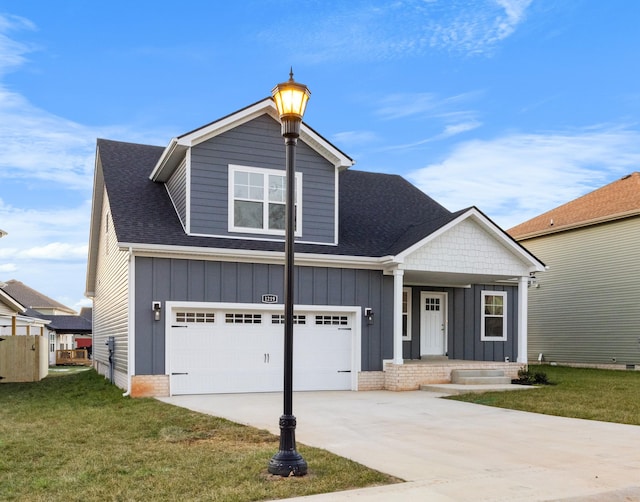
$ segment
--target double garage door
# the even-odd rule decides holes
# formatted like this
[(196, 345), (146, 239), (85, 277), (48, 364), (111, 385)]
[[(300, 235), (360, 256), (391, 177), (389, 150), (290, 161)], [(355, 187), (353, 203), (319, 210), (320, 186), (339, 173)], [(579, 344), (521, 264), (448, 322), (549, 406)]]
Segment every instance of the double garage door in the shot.
[[(278, 311), (237, 309), (173, 307), (171, 311), (171, 322), (168, 335), (167, 362), (170, 376), (171, 394), (237, 393), (283, 391), (284, 341), (284, 316)], [(294, 390), (348, 390), (352, 388), (353, 350), (353, 313), (331, 312), (296, 311), (294, 319)]]

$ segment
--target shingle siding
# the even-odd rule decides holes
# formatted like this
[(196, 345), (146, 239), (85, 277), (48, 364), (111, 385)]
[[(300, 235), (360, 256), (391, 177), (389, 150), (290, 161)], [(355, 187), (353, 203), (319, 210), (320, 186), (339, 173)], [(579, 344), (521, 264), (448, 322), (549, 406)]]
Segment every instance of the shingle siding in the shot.
[(545, 360), (570, 363), (605, 364), (615, 362), (619, 364), (640, 364), (640, 289), (637, 284), (640, 277), (640, 217), (636, 217), (527, 240), (520, 242), (549, 266), (549, 270), (538, 277), (539, 288), (529, 288), (529, 356), (535, 360), (542, 352)]

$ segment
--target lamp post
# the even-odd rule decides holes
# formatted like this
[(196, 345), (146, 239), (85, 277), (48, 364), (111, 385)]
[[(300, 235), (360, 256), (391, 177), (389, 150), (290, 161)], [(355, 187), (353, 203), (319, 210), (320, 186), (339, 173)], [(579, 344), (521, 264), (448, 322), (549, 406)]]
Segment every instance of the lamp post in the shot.
[(268, 470), (271, 474), (283, 476), (304, 476), (307, 472), (307, 463), (296, 450), (295, 433), (296, 419), (293, 413), (292, 397), (293, 387), (293, 334), (294, 316), (293, 299), (295, 220), (295, 155), (297, 140), (299, 136), (302, 119), (310, 93), (306, 85), (294, 82), (291, 69), (289, 81), (276, 85), (272, 92), (280, 118), (282, 135), (285, 139), (286, 155), (286, 197), (285, 230), (284, 323), (284, 367), (283, 414), (279, 419), (280, 433), (279, 451), (270, 459)]

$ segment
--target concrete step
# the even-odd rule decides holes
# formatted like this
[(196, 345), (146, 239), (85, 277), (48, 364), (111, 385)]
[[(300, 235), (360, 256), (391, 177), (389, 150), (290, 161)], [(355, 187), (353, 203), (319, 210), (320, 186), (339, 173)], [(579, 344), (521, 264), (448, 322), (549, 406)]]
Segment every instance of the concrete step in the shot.
[(536, 389), (537, 387), (530, 385), (504, 384), (486, 385), (475, 385), (453, 384), (426, 384), (420, 386), (420, 390), (446, 395), (455, 395), (473, 393), (484, 393), (490, 391), (506, 391), (525, 390)]
[(511, 378), (504, 375), (504, 370), (488, 369), (459, 369), (451, 371), (451, 384), (472, 385), (496, 385), (511, 384)]

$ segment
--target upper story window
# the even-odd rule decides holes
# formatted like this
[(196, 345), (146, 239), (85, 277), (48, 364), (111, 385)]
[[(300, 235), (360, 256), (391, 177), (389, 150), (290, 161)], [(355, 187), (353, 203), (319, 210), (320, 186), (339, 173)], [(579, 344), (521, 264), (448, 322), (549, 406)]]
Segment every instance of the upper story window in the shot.
[[(286, 182), (285, 171), (242, 166), (229, 165), (229, 230), (237, 232), (284, 235), (285, 227)], [(296, 173), (295, 213), (296, 225), (295, 231), (296, 235), (301, 235), (301, 209), (302, 177), (301, 173)]]
[(507, 340), (507, 324), (506, 320), (507, 306), (507, 293), (499, 291), (482, 291), (482, 313), (481, 340), (486, 341), (502, 341)]

